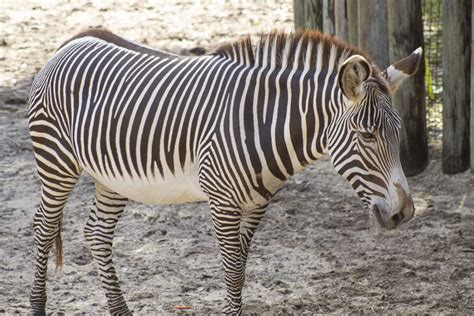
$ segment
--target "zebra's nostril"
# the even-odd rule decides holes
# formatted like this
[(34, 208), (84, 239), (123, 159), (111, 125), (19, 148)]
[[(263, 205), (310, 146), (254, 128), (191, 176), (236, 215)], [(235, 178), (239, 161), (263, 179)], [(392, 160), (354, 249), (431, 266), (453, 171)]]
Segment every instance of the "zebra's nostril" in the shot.
[(391, 219), (395, 225), (397, 225), (401, 223), (403, 219), (403, 215), (400, 213), (398, 213), (396, 214), (391, 217)]

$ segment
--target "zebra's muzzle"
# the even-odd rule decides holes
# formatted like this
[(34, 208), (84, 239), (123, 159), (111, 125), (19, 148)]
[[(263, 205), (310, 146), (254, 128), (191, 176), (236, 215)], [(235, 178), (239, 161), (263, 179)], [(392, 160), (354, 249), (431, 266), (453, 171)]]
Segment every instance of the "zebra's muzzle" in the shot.
[(389, 230), (393, 229), (398, 225), (393, 220), (392, 218), (388, 219), (386, 219), (379, 207), (376, 205), (375, 204), (372, 208), (372, 211), (377, 221), (381, 227)]

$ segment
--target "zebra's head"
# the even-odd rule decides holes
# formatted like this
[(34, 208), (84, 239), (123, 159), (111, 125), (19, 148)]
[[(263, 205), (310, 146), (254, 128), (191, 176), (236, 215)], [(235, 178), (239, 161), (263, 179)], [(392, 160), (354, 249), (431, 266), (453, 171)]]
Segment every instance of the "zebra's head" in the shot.
[(370, 209), (380, 225), (387, 229), (393, 229), (398, 225), (411, 219), (414, 214), (414, 206), (405, 175), (400, 164), (399, 149), (401, 121), (398, 112), (391, 104), (390, 94), (395, 92), (403, 81), (416, 73), (421, 59), (422, 52), (420, 47), (410, 56), (392, 65), (381, 73), (363, 57), (359, 55), (353, 55), (343, 62), (338, 71), (338, 84), (342, 94), (343, 110), (335, 116), (327, 132), (327, 141), (328, 149), (333, 165), (340, 174), (349, 181), (365, 205)]

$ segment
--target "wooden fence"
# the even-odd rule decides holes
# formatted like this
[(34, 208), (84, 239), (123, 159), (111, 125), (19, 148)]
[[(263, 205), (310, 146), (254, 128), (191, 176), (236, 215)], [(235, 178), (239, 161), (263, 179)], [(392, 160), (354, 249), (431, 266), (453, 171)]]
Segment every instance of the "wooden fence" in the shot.
[[(407, 175), (415, 175), (424, 170), (428, 163), (428, 136), (442, 134), (442, 168), (444, 173), (451, 174), (465, 171), (470, 167), (474, 174), (474, 114), (471, 110), (474, 96), (474, 24), (471, 18), (473, 11), (471, 0), (294, 0), (296, 28), (316, 28), (336, 35), (350, 43), (366, 49), (382, 70), (391, 63), (408, 55), (415, 49), (427, 43), (425, 53), (425, 61), (417, 75), (410, 79), (394, 97), (394, 103), (400, 111), (403, 123), (401, 145), (401, 158), (403, 167)], [(439, 129), (439, 133), (428, 133), (426, 104), (442, 108), (442, 118), (431, 120), (430, 128)], [(428, 115), (437, 115), (436, 111), (428, 111)], [(439, 46), (437, 41), (433, 46), (431, 40), (441, 41)], [(432, 22), (432, 17), (436, 17), (436, 26)], [(441, 78), (441, 71), (443, 86), (436, 78)], [(425, 36), (430, 42), (424, 42)]]

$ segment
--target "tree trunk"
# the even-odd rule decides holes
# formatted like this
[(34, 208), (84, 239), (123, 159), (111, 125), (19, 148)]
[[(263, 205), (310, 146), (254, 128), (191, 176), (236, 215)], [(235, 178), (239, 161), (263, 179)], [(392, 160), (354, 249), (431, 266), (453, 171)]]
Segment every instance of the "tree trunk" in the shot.
[(352, 45), (357, 46), (358, 44), (358, 7), (357, 0), (347, 0), (346, 5), (347, 14), (348, 32), (348, 42)]
[(329, 34), (335, 34), (335, 23), (334, 4), (334, 0), (323, 0), (323, 29), (324, 33)]
[(451, 174), (462, 172), (469, 168), (469, 121), (470, 91), (470, 58), (471, 22), (470, 18), (471, 8), (471, 1), (461, 1), (443, 0), (442, 5), (443, 27), (443, 50), (442, 55), (443, 77), (443, 143), (442, 168), (444, 173)]
[[(424, 80), (424, 63), (421, 61), (420, 68), (416, 75), (408, 79), (404, 83), (392, 98), (394, 106), (398, 108), (402, 121), (400, 152), (401, 161), (404, 171), (407, 176), (412, 176), (420, 173), (424, 170), (428, 163), (427, 129), (426, 126), (426, 114)], [(393, 63), (409, 55), (417, 48), (423, 46), (423, 37), (422, 4), (421, 0), (388, 0), (388, 19), (390, 62)]]
[(335, 20), (335, 34), (341, 39), (347, 42), (349, 42), (348, 26), (348, 22), (346, 6), (347, 4), (346, 0), (335, 0), (334, 8)]
[(387, 17), (387, 0), (358, 0), (358, 46), (364, 49), (371, 55), (375, 62), (381, 69), (385, 69), (389, 64), (388, 36)]
[(470, 151), (471, 161), (470, 165), (471, 171), (474, 175), (474, 5), (471, 5), (471, 79), (470, 77), (471, 83), (471, 98), (470, 103), (471, 101), (470, 126)]
[(322, 11), (323, 7), (322, 0), (294, 0), (294, 13), (295, 29), (313, 29), (322, 30), (323, 22), (323, 18)]

